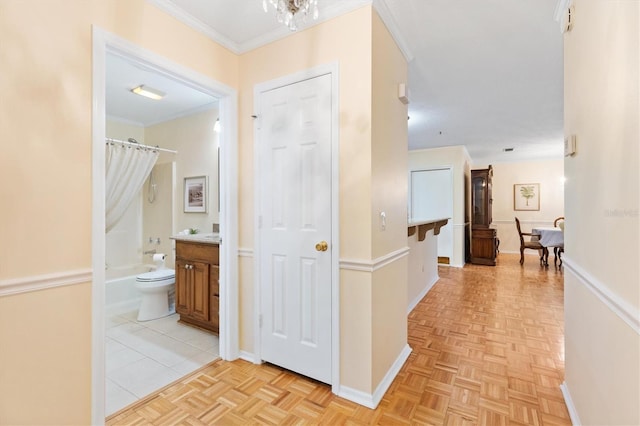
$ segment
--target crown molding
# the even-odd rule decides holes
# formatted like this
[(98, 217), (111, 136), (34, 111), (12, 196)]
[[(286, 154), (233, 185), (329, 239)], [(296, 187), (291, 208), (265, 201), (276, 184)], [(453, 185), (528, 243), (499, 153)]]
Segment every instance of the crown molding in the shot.
[(145, 0), (149, 3), (157, 7), (188, 26), (202, 33), (210, 39), (237, 54), (243, 53), (238, 44), (224, 36), (214, 29), (176, 5), (171, 0)]
[[(242, 43), (236, 43), (218, 32), (213, 28), (185, 11), (170, 0), (145, 0), (149, 3), (157, 7), (188, 26), (202, 33), (213, 41), (225, 47), (234, 53), (241, 54), (289, 36), (293, 33), (283, 25), (269, 32)], [(318, 20), (312, 22), (305, 26), (300, 28), (300, 32), (367, 5), (372, 4), (378, 14), (396, 42), (407, 62), (411, 62), (415, 58), (409, 47), (385, 0), (361, 0), (355, 3), (345, 4), (341, 2), (337, 2), (320, 10), (320, 16)]]
[(394, 18), (392, 13), (385, 0), (373, 0), (373, 6), (396, 42), (407, 62), (411, 62), (415, 57), (401, 31), (399, 26)]

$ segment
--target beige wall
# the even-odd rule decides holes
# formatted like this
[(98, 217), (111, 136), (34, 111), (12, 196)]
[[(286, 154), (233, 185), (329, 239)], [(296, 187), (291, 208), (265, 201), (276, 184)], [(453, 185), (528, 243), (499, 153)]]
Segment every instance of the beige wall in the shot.
[(469, 167), (470, 159), (465, 147), (461, 146), (447, 147), (416, 150), (409, 151), (408, 159), (409, 163), (408, 170), (423, 170), (433, 167), (452, 166), (453, 180), (453, 188), (454, 192), (453, 197), (453, 217), (449, 222), (453, 228), (453, 257), (450, 261), (452, 265), (460, 267), (465, 264), (465, 234), (464, 229), (468, 215), (465, 215), (465, 201), (467, 188), (465, 185), (465, 177), (469, 178)]
[[(92, 24), (102, 28), (180, 64), (233, 87), (238, 87), (238, 57), (142, 0), (52, 0), (44, 2), (32, 0), (3, 0), (0, 4), (0, 77), (2, 140), (17, 143), (3, 143), (0, 161), (0, 198), (10, 201), (0, 208), (0, 280), (87, 269), (91, 267), (92, 59)], [(89, 424), (91, 404), (91, 283), (87, 283), (0, 298), (0, 424)], [(34, 261), (34, 242), (39, 253), (46, 253)]]
[[(215, 122), (218, 117), (218, 108), (212, 109), (145, 128), (145, 137), (148, 144), (178, 151), (176, 155), (166, 158), (170, 161), (175, 161), (175, 182), (173, 220), (174, 226), (171, 230), (172, 234), (187, 228), (194, 228), (202, 232), (212, 232), (212, 223), (219, 223), (218, 194), (218, 134), (213, 130)], [(184, 185), (184, 177), (208, 176), (208, 204), (207, 213), (185, 213), (183, 207)]]
[[(367, 262), (406, 246), (406, 154), (398, 146), (406, 146), (406, 108), (397, 100), (397, 83), (406, 82), (406, 63), (371, 7), (365, 7), (245, 54), (241, 58), (241, 72), (240, 117), (250, 117), (254, 112), (253, 90), (257, 84), (324, 64), (339, 63), (339, 119), (340, 149), (339, 154), (340, 258)], [(342, 269), (340, 274), (341, 328), (341, 385), (368, 393), (372, 393), (379, 381), (380, 372), (389, 368), (391, 357), (394, 361), (404, 346), (394, 343), (383, 348), (374, 357), (373, 336), (384, 325), (406, 344), (406, 278), (406, 263), (402, 260), (388, 268), (398, 271), (400, 278), (394, 292), (389, 291), (390, 281), (381, 279), (386, 272), (382, 270), (372, 273)], [(240, 130), (240, 247), (251, 248), (254, 242), (253, 139), (253, 122), (243, 121)], [(241, 324), (253, 324), (253, 306), (244, 303), (254, 300), (250, 296), (253, 292), (253, 274), (244, 269), (253, 266), (250, 262), (241, 261)], [(253, 336), (250, 328), (242, 326), (242, 350), (251, 351)], [(393, 294), (392, 302), (401, 300), (402, 314), (398, 316), (396, 303), (382, 304), (381, 299), (384, 294)], [(378, 216), (380, 211), (387, 212), (387, 231), (380, 231)], [(385, 55), (394, 57), (374, 72), (371, 64), (383, 64)], [(373, 116), (385, 117), (378, 125), (372, 126)], [(387, 318), (387, 324), (383, 325), (382, 317)], [(377, 48), (381, 53), (374, 56)]]
[[(10, 201), (0, 211), (0, 232), (4, 243), (0, 248), (0, 280), (91, 268), (91, 195), (92, 25), (96, 26), (233, 88), (241, 88), (239, 103), (239, 169), (240, 247), (253, 247), (253, 122), (249, 118), (253, 108), (253, 87), (257, 83), (322, 64), (338, 62), (340, 69), (340, 195), (341, 257), (370, 261), (374, 250), (386, 251), (405, 243), (395, 233), (399, 226), (396, 222), (406, 208), (406, 189), (383, 198), (373, 186), (372, 171), (372, 55), (373, 33), (384, 39), (370, 5), (239, 57), (142, 0), (52, 0), (44, 3), (31, 0), (3, 0), (0, 6), (0, 91), (3, 95), (2, 112), (2, 137), (6, 140), (20, 140), (20, 144), (4, 144), (0, 164), (0, 197)], [(0, 298), (2, 324), (25, 324), (16, 328), (1, 327), (0, 376), (11, 380), (0, 380), (0, 423), (90, 423), (91, 372), (91, 283)], [(365, 281), (353, 277), (355, 271), (342, 271), (342, 344), (343, 375), (341, 382), (358, 390), (371, 391), (392, 357), (393, 348), (371, 359), (371, 332), (382, 327), (382, 317), (398, 310), (395, 303), (381, 310), (381, 298), (390, 293), (384, 269), (376, 276), (365, 273)], [(243, 345), (251, 341), (253, 277), (249, 259), (240, 261), (241, 339)], [(392, 219), (385, 236), (372, 248), (374, 200), (377, 208), (386, 208)], [(401, 57), (397, 66), (381, 73), (374, 85), (379, 88), (393, 75), (406, 73), (406, 64)], [(393, 176), (399, 167), (394, 156), (387, 165), (377, 159), (383, 174)], [(376, 130), (385, 136), (393, 133), (401, 119), (393, 116), (391, 130), (381, 125)], [(359, 350), (363, 338), (370, 360), (361, 362)], [(370, 301), (363, 309), (377, 309), (370, 316), (357, 314), (364, 301)], [(33, 262), (33, 241), (45, 255)], [(402, 260), (391, 266), (401, 275), (407, 264)], [(375, 145), (385, 151), (390, 142), (384, 138)], [(398, 291), (406, 307), (406, 292)], [(399, 318), (389, 333), (405, 320)], [(400, 56), (387, 45), (387, 53)], [(401, 338), (406, 329), (396, 330)]]
[[(582, 424), (640, 424), (640, 342), (638, 322), (640, 302), (640, 277), (638, 263), (640, 256), (639, 196), (640, 188), (639, 164), (640, 116), (639, 98), (640, 2), (617, 0), (606, 1), (576, 0), (573, 30), (564, 35), (565, 67), (565, 135), (577, 135), (577, 154), (565, 160), (565, 213), (566, 218), (565, 237), (566, 262), (565, 273), (565, 382)], [(597, 295), (598, 291), (609, 295), (609, 303), (617, 307), (618, 314)], [(623, 321), (626, 312), (628, 322)]]
[(418, 231), (407, 239), (410, 250), (408, 258), (408, 277), (407, 308), (414, 308), (424, 295), (435, 283), (439, 278), (438, 272), (437, 249), (437, 236), (434, 235), (434, 230), (426, 232), (426, 237), (422, 242), (418, 241)]
[[(408, 107), (398, 99), (398, 84), (408, 82), (408, 65), (391, 35), (376, 12), (372, 16), (372, 139), (371, 144), (372, 160), (371, 171), (372, 201), (371, 218), (372, 249), (371, 258), (375, 259), (407, 247), (407, 201), (408, 183), (406, 179), (408, 142), (407, 115)], [(373, 272), (372, 289), (372, 392), (378, 386), (407, 344), (407, 329), (406, 300), (408, 289), (408, 258), (405, 257)], [(384, 231), (381, 226), (380, 212), (386, 213), (386, 225)]]
[[(340, 162), (340, 258), (371, 259), (371, 29), (372, 7), (365, 7), (247, 53), (241, 56), (241, 87), (239, 103), (239, 117), (250, 117), (254, 112), (254, 88), (257, 84), (324, 64), (337, 62), (339, 66)], [(341, 270), (341, 384), (368, 392), (371, 382), (370, 349), (371, 316), (359, 308), (370, 310), (371, 305), (363, 306), (371, 296), (371, 275), (367, 286), (362, 285), (361, 274)], [(249, 120), (241, 120), (239, 136), (240, 179), (239, 210), (240, 248), (254, 248), (254, 175), (253, 171), (254, 155), (253, 147), (254, 123)], [(244, 260), (240, 263), (241, 325), (241, 350), (252, 351), (254, 339), (250, 326), (253, 322), (254, 306), (245, 302), (253, 301), (253, 273), (245, 268), (253, 268), (253, 263)], [(359, 342), (362, 342), (370, 360), (363, 359)], [(305, 52), (305, 54), (291, 54), (291, 52)]]
[[(523, 232), (530, 232), (532, 227), (539, 226), (553, 226), (553, 222), (557, 217), (564, 216), (564, 163), (563, 159), (530, 162), (500, 163), (493, 163), (493, 185), (492, 189), (493, 203), (493, 224), (497, 229), (497, 234), (500, 241), (500, 252), (507, 253), (519, 253), (520, 244), (514, 218), (519, 217)], [(540, 183), (540, 211), (514, 211), (514, 185), (519, 183)], [(535, 251), (527, 251), (526, 254), (535, 254)], [(483, 165), (479, 168), (487, 167)]]

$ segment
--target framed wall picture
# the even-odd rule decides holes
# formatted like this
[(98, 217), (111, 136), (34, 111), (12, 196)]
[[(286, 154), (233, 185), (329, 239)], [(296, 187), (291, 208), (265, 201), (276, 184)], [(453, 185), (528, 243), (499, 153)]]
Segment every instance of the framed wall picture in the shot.
[(514, 184), (514, 211), (540, 211), (540, 184), (536, 183), (532, 183), (530, 184)]
[(195, 177), (188, 177), (184, 179), (184, 212), (189, 213), (206, 213), (207, 211), (208, 198), (207, 187), (207, 176), (199, 176)]

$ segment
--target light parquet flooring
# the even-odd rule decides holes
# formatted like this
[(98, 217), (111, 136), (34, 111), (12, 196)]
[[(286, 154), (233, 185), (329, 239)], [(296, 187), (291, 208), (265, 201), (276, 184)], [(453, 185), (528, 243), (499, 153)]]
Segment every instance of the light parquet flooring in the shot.
[(522, 268), (519, 263), (519, 256), (500, 253), (498, 267), (468, 265), (462, 269), (441, 267), (439, 281), (411, 313), (408, 320), (409, 343), (413, 351), (376, 410), (371, 410), (333, 395), (328, 386), (271, 365), (257, 366), (241, 360), (232, 362), (217, 361), (110, 417), (107, 425), (238, 425), (253, 424), (400, 425), (404, 424), (461, 425), (571, 425), (569, 415), (559, 388), (564, 376), (563, 331), (563, 279), (561, 270), (540, 268), (535, 257), (528, 256)]

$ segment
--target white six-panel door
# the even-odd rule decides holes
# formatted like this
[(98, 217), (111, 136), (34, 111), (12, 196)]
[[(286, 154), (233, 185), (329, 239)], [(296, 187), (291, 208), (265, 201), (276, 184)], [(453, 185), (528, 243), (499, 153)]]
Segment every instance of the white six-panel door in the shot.
[(260, 198), (259, 237), (261, 340), (260, 356), (264, 360), (326, 383), (331, 383), (331, 255), (332, 251), (331, 166), (331, 92), (331, 75), (328, 74), (260, 93), (259, 144), (259, 184)]

